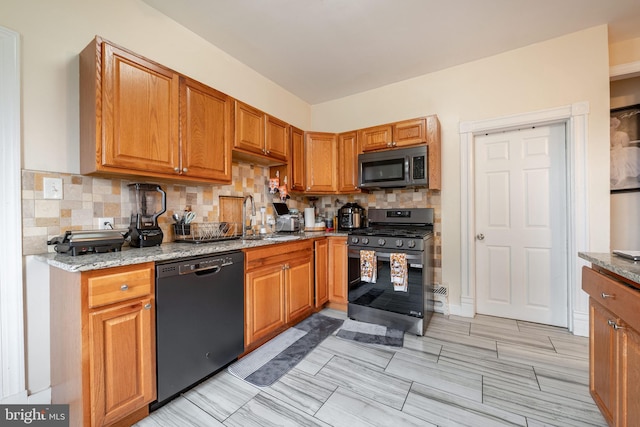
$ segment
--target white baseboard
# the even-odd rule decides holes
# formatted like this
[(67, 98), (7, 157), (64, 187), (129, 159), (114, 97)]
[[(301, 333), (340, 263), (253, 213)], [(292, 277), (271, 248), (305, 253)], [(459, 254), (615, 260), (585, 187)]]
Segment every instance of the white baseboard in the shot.
[(589, 335), (589, 314), (584, 312), (574, 311), (573, 314), (573, 330), (571, 331), (574, 335), (588, 337)]

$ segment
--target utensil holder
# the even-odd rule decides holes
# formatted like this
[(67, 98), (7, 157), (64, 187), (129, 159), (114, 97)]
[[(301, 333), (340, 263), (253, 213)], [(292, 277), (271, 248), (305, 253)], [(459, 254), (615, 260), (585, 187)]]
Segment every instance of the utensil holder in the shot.
[(192, 225), (188, 224), (178, 223), (180, 224), (174, 224), (174, 234), (177, 236), (182, 236), (182, 237), (191, 235), (191, 226)]

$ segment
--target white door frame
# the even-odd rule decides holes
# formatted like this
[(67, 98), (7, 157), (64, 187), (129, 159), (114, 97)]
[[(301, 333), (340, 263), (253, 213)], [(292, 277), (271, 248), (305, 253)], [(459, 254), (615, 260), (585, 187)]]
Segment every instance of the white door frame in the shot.
[(581, 267), (587, 263), (578, 258), (578, 251), (588, 251), (588, 238), (587, 161), (587, 131), (589, 107), (588, 101), (562, 107), (490, 119), (460, 123), (461, 181), (461, 305), (450, 305), (450, 313), (472, 318), (476, 314), (475, 249), (475, 184), (474, 155), (475, 135), (503, 131), (509, 131), (523, 127), (544, 125), (565, 122), (567, 131), (567, 163), (566, 167), (567, 179), (568, 214), (567, 223), (568, 298), (569, 328), (574, 334), (588, 336), (588, 299), (581, 289)]
[(0, 247), (0, 257), (2, 264), (0, 271), (0, 344), (0, 403), (26, 403), (27, 399), (25, 369), (23, 283), (21, 184), (20, 85), (19, 34), (0, 26), (0, 219), (3, 225), (3, 243)]

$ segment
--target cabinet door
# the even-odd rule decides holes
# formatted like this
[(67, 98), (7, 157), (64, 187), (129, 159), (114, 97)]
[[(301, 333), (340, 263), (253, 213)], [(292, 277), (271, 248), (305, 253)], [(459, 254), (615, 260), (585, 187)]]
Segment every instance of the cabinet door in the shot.
[(291, 156), (290, 160), (291, 168), (291, 180), (290, 185), (291, 190), (304, 191), (306, 187), (305, 178), (305, 159), (304, 146), (305, 144), (303, 131), (295, 127), (291, 127)]
[(268, 115), (266, 117), (266, 140), (265, 145), (266, 149), (265, 154), (274, 158), (286, 161), (288, 160), (289, 146), (289, 126), (287, 123)]
[(96, 159), (104, 166), (110, 166), (133, 170), (141, 170), (171, 174), (175, 174), (175, 168), (179, 168), (179, 129), (178, 120), (179, 76), (170, 70), (131, 54), (107, 43), (103, 43), (102, 56), (103, 69), (102, 104), (103, 150), (102, 159)]
[(392, 124), (383, 125), (362, 129), (358, 131), (358, 137), (363, 152), (391, 148), (392, 146), (393, 139)]
[(328, 239), (316, 240), (314, 244), (315, 260), (315, 307), (318, 308), (322, 307), (329, 299), (328, 280)]
[(427, 142), (427, 135), (426, 118), (419, 118), (395, 123), (393, 126), (393, 142), (397, 147), (416, 145)]
[(337, 146), (338, 150), (338, 159), (339, 163), (338, 170), (339, 177), (338, 182), (338, 191), (344, 193), (351, 193), (358, 192), (358, 155), (360, 152), (357, 135), (357, 132), (349, 132), (347, 133), (339, 134)]
[(314, 304), (313, 262), (310, 256), (291, 260), (286, 264), (285, 269), (286, 297), (286, 304), (287, 312), (286, 323), (302, 316), (307, 315), (312, 311)]
[(261, 111), (241, 102), (236, 100), (235, 103), (235, 128), (234, 147), (254, 153), (264, 155), (265, 153), (265, 114)]
[(337, 191), (337, 158), (336, 135), (331, 133), (310, 132), (306, 134), (305, 152), (306, 176), (306, 191), (313, 193), (331, 193)]
[(590, 391), (596, 403), (609, 424), (613, 422), (616, 400), (616, 333), (609, 323), (611, 321), (618, 321), (614, 315), (590, 298)]
[(640, 334), (626, 325), (618, 331), (619, 336), (618, 355), (620, 365), (618, 383), (618, 417), (615, 425), (622, 427), (632, 426), (640, 420)]
[(245, 311), (246, 320), (245, 335), (245, 348), (259, 339), (270, 334), (285, 324), (286, 316), (284, 306), (284, 272), (282, 264), (278, 264), (255, 269), (246, 274)]
[(345, 306), (348, 302), (347, 263), (348, 262), (347, 241), (347, 237), (331, 237), (329, 240), (329, 301), (336, 304)]
[(108, 424), (141, 408), (155, 399), (155, 357), (151, 307), (153, 302), (149, 297), (129, 304), (123, 304), (110, 308), (91, 312), (89, 325), (91, 388), (92, 424), (98, 426)]
[(180, 113), (181, 127), (181, 165), (178, 171), (186, 176), (209, 179), (224, 182), (231, 182), (231, 127), (232, 101), (228, 96), (211, 88), (190, 79), (182, 78), (180, 87), (181, 91), (181, 109)]

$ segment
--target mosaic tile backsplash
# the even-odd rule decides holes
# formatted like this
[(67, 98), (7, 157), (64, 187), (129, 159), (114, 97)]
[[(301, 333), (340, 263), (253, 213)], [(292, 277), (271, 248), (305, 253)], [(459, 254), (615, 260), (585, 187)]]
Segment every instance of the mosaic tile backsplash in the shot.
[[(31, 255), (52, 251), (53, 247), (48, 247), (47, 240), (68, 230), (91, 230), (99, 228), (98, 218), (113, 217), (116, 229), (128, 229), (131, 208), (128, 184), (135, 182), (156, 182), (143, 179), (137, 181), (112, 178), (105, 178), (68, 174), (22, 170), (23, 255)], [(219, 196), (238, 196), (253, 195), (257, 209), (263, 206), (267, 209), (266, 215), (273, 215), (271, 201), (277, 201), (268, 191), (269, 168), (233, 162), (232, 171), (232, 185), (213, 185), (158, 182), (167, 194), (167, 212), (159, 217), (159, 225), (163, 230), (165, 242), (174, 240), (171, 215), (175, 212), (181, 212), (188, 206), (197, 214), (195, 222), (213, 222), (219, 219)], [(295, 194), (287, 201), (288, 207), (302, 209), (314, 205), (320, 215), (333, 217), (341, 206), (348, 202), (356, 202), (366, 208), (406, 208), (429, 207), (434, 208), (435, 247), (434, 251), (435, 283), (441, 283), (441, 211), (440, 192), (423, 189), (395, 189), (375, 191), (367, 194), (321, 196), (317, 199)], [(43, 182), (45, 177), (60, 178), (63, 183), (62, 200), (44, 199)]]

